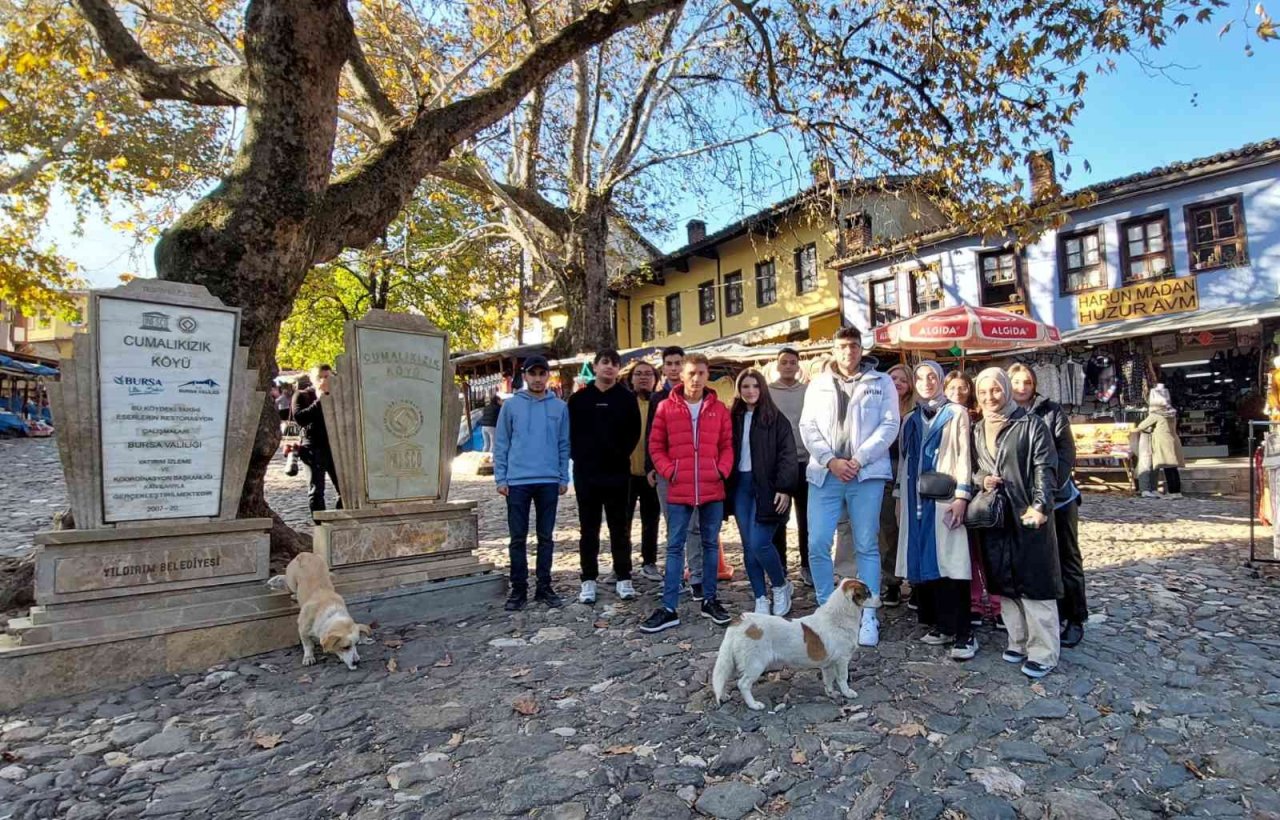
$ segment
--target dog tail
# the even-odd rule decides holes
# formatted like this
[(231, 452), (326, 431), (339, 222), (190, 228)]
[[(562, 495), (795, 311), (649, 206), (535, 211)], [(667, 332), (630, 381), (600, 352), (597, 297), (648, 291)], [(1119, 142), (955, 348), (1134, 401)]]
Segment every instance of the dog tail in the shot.
[(712, 676), (712, 686), (718, 705), (724, 701), (728, 683), (737, 673), (732, 646), (734, 642), (733, 636), (727, 634), (719, 649)]

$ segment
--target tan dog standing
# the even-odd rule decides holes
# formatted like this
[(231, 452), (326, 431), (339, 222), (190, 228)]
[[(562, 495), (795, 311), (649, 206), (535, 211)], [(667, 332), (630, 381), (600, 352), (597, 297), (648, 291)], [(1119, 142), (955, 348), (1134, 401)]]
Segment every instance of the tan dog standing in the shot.
[(313, 641), (318, 641), (323, 652), (335, 654), (353, 671), (360, 660), (356, 646), (369, 631), (369, 626), (355, 623), (349, 614), (344, 600), (334, 589), (328, 566), (323, 558), (313, 553), (300, 553), (288, 565), (285, 575), (287, 588), (294, 594), (299, 604), (298, 631), (304, 653), (303, 665), (315, 664)]
[(762, 711), (766, 705), (755, 699), (750, 688), (765, 672), (786, 667), (820, 669), (827, 696), (836, 697), (836, 687), (845, 698), (854, 698), (857, 694), (848, 686), (848, 668), (858, 637), (862, 606), (871, 596), (867, 586), (856, 579), (845, 579), (824, 605), (811, 615), (793, 620), (775, 616), (744, 613), (740, 622), (728, 628), (720, 647), (712, 677), (712, 685), (718, 704), (724, 702), (728, 682), (736, 676), (738, 688), (749, 708)]

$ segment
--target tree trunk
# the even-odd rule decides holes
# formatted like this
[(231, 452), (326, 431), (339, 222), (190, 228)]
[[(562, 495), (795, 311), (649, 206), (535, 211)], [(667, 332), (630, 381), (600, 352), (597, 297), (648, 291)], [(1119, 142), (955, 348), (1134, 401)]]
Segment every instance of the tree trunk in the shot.
[[(267, 391), (278, 371), (275, 357), (280, 325), (290, 313), (293, 299), (311, 265), (313, 253), (313, 217), (329, 183), (336, 127), (339, 78), (353, 33), (351, 18), (341, 0), (252, 0), (246, 13), (245, 54), (249, 82), (244, 136), (228, 177), (163, 235), (156, 249), (156, 270), (161, 279), (201, 284), (226, 303), (242, 308), (241, 344), (248, 346), (250, 366), (258, 370), (260, 390)], [(279, 443), (278, 417), (265, 401), (239, 512), (240, 517), (273, 517), (272, 551), (281, 558), (309, 546), (308, 539), (292, 531), (267, 505), (262, 480)]]
[(576, 352), (595, 351), (618, 346), (612, 323), (613, 309), (610, 298), (606, 258), (609, 200), (595, 195), (588, 195), (583, 209), (571, 215), (571, 233), (568, 244), (571, 263), (562, 280), (568, 323), (566, 327), (571, 348)]

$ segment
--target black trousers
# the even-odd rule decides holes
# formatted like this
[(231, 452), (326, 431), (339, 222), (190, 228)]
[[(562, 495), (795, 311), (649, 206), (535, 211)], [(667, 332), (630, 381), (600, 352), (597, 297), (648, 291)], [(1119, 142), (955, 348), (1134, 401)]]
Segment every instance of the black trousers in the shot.
[(657, 565), (657, 547), (659, 523), (661, 516), (661, 507), (656, 487), (649, 484), (646, 476), (630, 476), (627, 512), (628, 522), (634, 520), (637, 501), (639, 505), (641, 524), (641, 547), (642, 563), (648, 565)]
[(579, 545), (582, 581), (597, 581), (599, 573), (600, 532), (602, 521), (607, 522), (614, 573), (617, 580), (631, 580), (632, 561), (631, 556), (631, 531), (628, 507), (629, 493), (628, 481), (604, 486), (590, 482), (576, 483), (576, 488), (581, 535)]
[(326, 473), (332, 483), (338, 497), (334, 508), (342, 510), (341, 491), (336, 476), (335, 467), (331, 453), (327, 447), (322, 448), (309, 444), (304, 444), (299, 447), (298, 453), (300, 460), (309, 468), (309, 508), (313, 512), (326, 510), (325, 495), (325, 481)]
[(902, 579), (896, 575), (899, 535), (899, 527), (896, 510), (898, 499), (893, 497), (893, 482), (886, 482), (884, 498), (882, 502), (880, 513), (879, 546), (881, 558), (882, 583), (885, 588), (901, 587)]
[[(809, 491), (805, 471), (808, 462), (798, 463), (797, 479), (791, 497), (797, 520), (798, 530), (798, 547), (801, 568), (809, 568), (807, 503)], [(776, 528), (773, 540), (773, 544), (779, 555), (784, 571), (787, 566), (787, 527), (785, 521)]]
[(954, 636), (959, 642), (967, 641), (972, 634), (972, 627), (970, 623), (970, 581), (944, 578), (912, 586), (912, 598), (917, 604), (920, 623), (936, 628), (941, 634)]
[(1165, 489), (1167, 494), (1181, 493), (1181, 484), (1179, 468), (1175, 467), (1164, 467), (1163, 471), (1165, 479)]
[(1059, 620), (1082, 624), (1088, 619), (1088, 612), (1082, 555), (1079, 547), (1078, 518), (1079, 499), (1054, 511), (1054, 523), (1058, 545), (1060, 568), (1063, 585), (1063, 597), (1058, 600)]

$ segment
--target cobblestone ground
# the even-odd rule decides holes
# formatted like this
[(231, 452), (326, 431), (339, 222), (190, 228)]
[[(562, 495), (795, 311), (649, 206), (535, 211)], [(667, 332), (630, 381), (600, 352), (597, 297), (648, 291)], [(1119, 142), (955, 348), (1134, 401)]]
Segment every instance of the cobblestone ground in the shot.
[[(1002, 636), (984, 628), (980, 657), (962, 666), (914, 640), (921, 632), (906, 609), (885, 610), (882, 645), (854, 657), (852, 702), (828, 701), (814, 672), (779, 673), (755, 688), (773, 709), (753, 714), (736, 698), (718, 709), (705, 686), (721, 632), (700, 618), (653, 639), (635, 630), (652, 605), (653, 583), (638, 581), (643, 599), (622, 605), (606, 586), (597, 607), (484, 614), (450, 622), (379, 628), (355, 673), (330, 658), (304, 670), (297, 648), (229, 663), (198, 674), (162, 677), (129, 689), (39, 705), (0, 717), (0, 818), (248, 817), (683, 818), (699, 813), (715, 817), (894, 818), (1031, 818), (1280, 817), (1275, 749), (1280, 745), (1280, 583), (1242, 568), (1248, 526), (1242, 502), (1225, 500), (1145, 501), (1090, 495), (1081, 512), (1092, 616), (1083, 645), (1064, 651), (1061, 668), (1035, 686), (999, 658)], [(0, 442), (0, 458), (21, 481), (4, 485), (7, 548), (17, 548), (62, 500), (60, 483), (48, 443)], [(488, 481), (459, 475), (456, 495), (482, 499), (483, 550), (500, 561), (504, 518)], [(561, 506), (559, 585), (566, 594), (572, 587), (572, 497)], [(272, 476), (273, 499), (292, 519), (303, 516), (304, 481)], [(732, 610), (747, 606), (749, 594), (740, 576), (725, 596)], [(801, 614), (813, 605), (807, 591), (797, 602)]]

